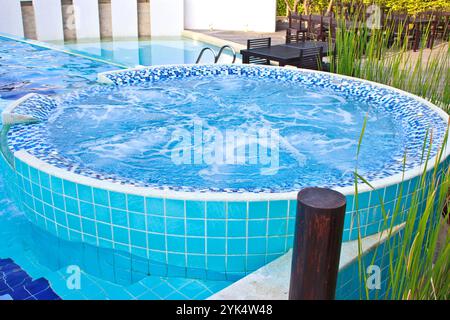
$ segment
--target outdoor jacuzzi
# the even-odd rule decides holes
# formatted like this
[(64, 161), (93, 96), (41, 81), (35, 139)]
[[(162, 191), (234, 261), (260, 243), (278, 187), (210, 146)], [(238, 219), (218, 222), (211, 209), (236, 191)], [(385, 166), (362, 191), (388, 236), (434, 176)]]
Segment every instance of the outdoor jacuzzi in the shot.
[[(284, 253), (292, 246), (296, 208), (296, 195), (300, 189), (310, 186), (329, 187), (346, 194), (347, 202), (343, 241), (358, 239), (357, 214), (362, 238), (380, 232), (384, 225), (379, 199), (383, 198), (386, 211), (391, 214), (397, 204), (403, 213), (410, 207), (411, 195), (424, 169), (423, 145), (431, 151), (427, 171), (433, 167), (444, 142), (449, 116), (437, 107), (411, 94), (370, 82), (319, 72), (272, 67), (229, 65), (174, 65), (118, 71), (100, 74), (99, 81), (105, 84), (56, 98), (38, 95), (28, 95), (3, 112), (3, 123), (8, 125), (3, 151), (10, 164), (16, 198), (31, 221), (59, 238), (127, 252), (150, 261), (150, 273), (154, 275), (184, 275), (233, 280), (253, 271)], [(358, 209), (354, 200), (354, 172), (357, 167), (359, 172), (375, 189), (359, 182)], [(447, 169), (449, 148), (444, 148), (440, 166)], [(365, 122), (366, 127), (358, 157), (358, 141)]]

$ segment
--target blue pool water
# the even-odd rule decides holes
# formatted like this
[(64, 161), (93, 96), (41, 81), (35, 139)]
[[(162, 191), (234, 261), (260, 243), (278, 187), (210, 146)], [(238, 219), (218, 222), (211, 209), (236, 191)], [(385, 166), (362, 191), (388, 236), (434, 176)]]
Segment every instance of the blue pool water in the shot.
[[(322, 88), (266, 78), (252, 78), (236, 76), (179, 79), (141, 84), (137, 86), (102, 87), (74, 99), (64, 100), (46, 123), (42, 124), (45, 140), (53, 146), (58, 154), (92, 170), (142, 182), (148, 185), (191, 187), (202, 189), (226, 188), (251, 190), (269, 188), (281, 191), (297, 190), (305, 186), (328, 186), (337, 181), (352, 184), (357, 145), (365, 117), (369, 120), (367, 129), (371, 134), (365, 137), (361, 151), (359, 172), (367, 176), (371, 173), (386, 170), (396, 158), (401, 160), (405, 146), (401, 124), (394, 121), (390, 113), (372, 104), (355, 100)], [(227, 139), (232, 131), (237, 132), (232, 144)], [(204, 142), (195, 143), (197, 132)], [(210, 160), (205, 152), (213, 154)], [(182, 163), (178, 160), (185, 155)]]
[[(181, 64), (194, 63), (203, 47), (210, 47), (218, 52), (219, 48), (215, 46), (199, 41), (181, 37), (163, 37), (161, 38), (154, 38), (147, 40), (96, 41), (91, 42), (87, 41), (59, 43), (54, 43), (59, 47), (96, 58), (99, 58), (132, 67), (139, 65), (143, 65), (147, 66), (152, 65)], [(232, 58), (230, 54), (225, 51), (220, 61), (226, 63), (231, 62)], [(213, 63), (212, 55), (208, 53), (204, 55), (202, 62), (207, 63)]]
[[(55, 292), (63, 299), (203, 299), (229, 285), (229, 281), (218, 281), (196, 280), (188, 278), (164, 277), (149, 276), (150, 261), (143, 262), (130, 254), (102, 249), (91, 245), (64, 241), (32, 225), (22, 211), (16, 207), (9, 192), (9, 183), (6, 179), (6, 174), (10, 169), (0, 154), (0, 259), (11, 259), (18, 265), (33, 279), (43, 278), (47, 280)], [(98, 72), (118, 69), (119, 67), (29, 44), (0, 37), (0, 113), (8, 104), (29, 93), (37, 93), (56, 96), (94, 84)], [(71, 273), (67, 272), (67, 267), (75, 264), (81, 268), (81, 288), (71, 290), (66, 284)]]
[(94, 61), (90, 59), (83, 58), (17, 41), (10, 40), (0, 36), (0, 100), (7, 100), (12, 101), (20, 98), (29, 93), (35, 93), (51, 95), (66, 93), (76, 89), (83, 88), (96, 82), (96, 76), (98, 72), (118, 69), (118, 67)]

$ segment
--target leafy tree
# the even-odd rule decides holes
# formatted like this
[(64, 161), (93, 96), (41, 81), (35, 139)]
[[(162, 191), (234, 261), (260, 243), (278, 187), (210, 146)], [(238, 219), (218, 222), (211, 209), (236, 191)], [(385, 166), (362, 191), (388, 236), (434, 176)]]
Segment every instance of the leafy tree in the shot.
[[(406, 12), (410, 14), (415, 14), (430, 10), (450, 10), (450, 0), (358, 0), (342, 0), (338, 2), (346, 3), (357, 2), (362, 2), (366, 4), (370, 4), (374, 3), (384, 7), (388, 10), (399, 11)], [(310, 12), (321, 13), (325, 11), (329, 11), (331, 5), (339, 1), (327, 0), (303, 0), (303, 5), (299, 6), (300, 0), (278, 0), (278, 14), (281, 15), (288, 14), (289, 10), (294, 11), (296, 7), (301, 12)]]
[[(286, 14), (286, 16), (289, 15), (289, 12), (297, 12), (299, 6), (300, 0), (281, 0), (283, 1), (281, 6), (284, 10)], [(278, 3), (282, 2), (279, 0), (278, 1)]]

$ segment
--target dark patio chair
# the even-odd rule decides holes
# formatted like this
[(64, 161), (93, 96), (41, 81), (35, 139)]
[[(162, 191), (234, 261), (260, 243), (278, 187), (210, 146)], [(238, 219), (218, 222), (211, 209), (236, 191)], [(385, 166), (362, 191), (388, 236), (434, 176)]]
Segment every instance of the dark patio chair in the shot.
[(322, 71), (324, 69), (323, 60), (324, 55), (323, 52), (323, 48), (321, 47), (314, 47), (316, 48), (312, 48), (304, 49), (300, 50), (300, 54), (299, 58), (298, 63), (294, 64), (299, 68), (302, 68), (314, 70), (318, 70)]
[(325, 40), (330, 40), (334, 43), (336, 39), (336, 35), (337, 21), (333, 16), (328, 16), (323, 18), (323, 26), (325, 38)]
[(435, 37), (436, 36), (435, 31), (437, 27), (438, 20), (438, 16), (437, 12), (431, 11), (422, 12), (422, 13), (411, 19), (411, 21), (414, 25), (413, 50), (416, 51), (418, 50), (421, 42), (426, 41), (427, 48), (431, 48), (433, 45)]
[[(440, 13), (438, 12), (427, 12), (421, 15), (422, 18), (428, 18), (430, 21), (428, 25), (429, 26), (423, 26), (423, 28), (428, 28), (430, 29), (426, 32), (427, 38), (427, 48), (431, 48), (432, 49), (434, 45), (434, 43), (438, 35), (438, 28), (440, 21)], [(423, 29), (422, 32), (424, 31)]]
[(289, 23), (288, 27), (286, 31), (286, 44), (294, 42), (305, 41), (306, 39), (306, 34), (308, 31), (307, 22), (308, 24), (308, 19), (299, 14), (290, 12), (289, 14), (289, 18), (288, 19)]
[(436, 39), (440, 39), (444, 41), (448, 41), (449, 40), (450, 30), (450, 12), (440, 12), (437, 17), (437, 22), (435, 32)]
[(390, 46), (397, 42), (401, 46), (408, 40), (408, 46), (412, 46), (415, 40), (416, 34), (416, 29), (410, 27), (413, 22), (411, 17), (407, 14), (402, 14), (395, 13), (387, 17), (387, 24), (391, 31), (389, 40), (388, 42)]
[(308, 27), (307, 38), (311, 40), (324, 41), (326, 40), (327, 36), (327, 30), (324, 24), (324, 16), (320, 15), (309, 15), (308, 20)]
[[(271, 46), (271, 38), (269, 37), (270, 38), (265, 38), (251, 39), (247, 40), (247, 49), (266, 48)], [(253, 64), (261, 64), (268, 65), (270, 64), (270, 60), (257, 57), (253, 56), (249, 56), (249, 60), (248, 63)]]

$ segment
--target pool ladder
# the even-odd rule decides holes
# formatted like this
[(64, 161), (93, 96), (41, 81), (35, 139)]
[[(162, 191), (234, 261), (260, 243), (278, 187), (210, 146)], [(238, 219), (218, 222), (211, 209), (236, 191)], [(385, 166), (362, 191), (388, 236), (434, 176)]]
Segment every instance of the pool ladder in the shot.
[(234, 49), (230, 46), (229, 45), (226, 45), (222, 46), (217, 55), (216, 53), (212, 48), (208, 47), (203, 48), (200, 53), (196, 61), (196, 64), (199, 64), (205, 52), (208, 51), (212, 52), (212, 53), (214, 57), (214, 63), (217, 64), (219, 60), (225, 49), (227, 49), (231, 50), (233, 57), (232, 64), (234, 64), (236, 60), (236, 53)]

